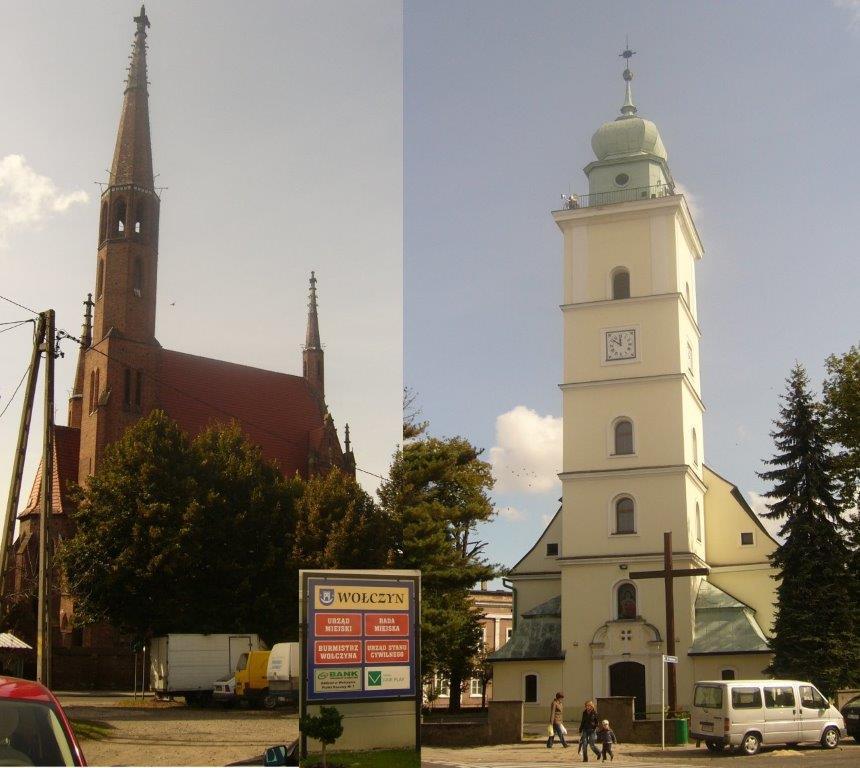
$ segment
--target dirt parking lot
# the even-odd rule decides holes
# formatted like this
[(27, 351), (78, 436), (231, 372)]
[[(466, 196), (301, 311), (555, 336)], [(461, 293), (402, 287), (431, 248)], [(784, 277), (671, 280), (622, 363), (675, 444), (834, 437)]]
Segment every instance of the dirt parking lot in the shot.
[(149, 699), (146, 706), (134, 706), (130, 697), (59, 695), (60, 701), (70, 718), (103, 724), (109, 733), (105, 739), (87, 739), (81, 743), (89, 765), (129, 766), (134, 765), (223, 765), (261, 755), (266, 747), (290, 742), (298, 737), (298, 723), (295, 711), (279, 710), (275, 712), (242, 709), (190, 708), (180, 704), (164, 704), (156, 706)]

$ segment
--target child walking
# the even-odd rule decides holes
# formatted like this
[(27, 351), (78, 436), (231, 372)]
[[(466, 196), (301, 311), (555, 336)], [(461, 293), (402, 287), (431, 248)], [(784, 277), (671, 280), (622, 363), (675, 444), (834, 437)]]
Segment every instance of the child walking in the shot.
[(614, 760), (613, 747), (613, 743), (617, 743), (617, 739), (611, 728), (608, 720), (603, 719), (597, 733), (597, 738), (602, 744), (602, 761), (606, 761), (607, 755), (609, 756), (610, 760)]

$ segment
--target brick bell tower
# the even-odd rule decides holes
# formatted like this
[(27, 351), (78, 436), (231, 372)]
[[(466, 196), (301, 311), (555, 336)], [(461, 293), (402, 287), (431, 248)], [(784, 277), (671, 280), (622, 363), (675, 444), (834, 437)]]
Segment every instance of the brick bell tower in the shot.
[(146, 51), (147, 28), (151, 25), (143, 5), (135, 18), (136, 28), (109, 181), (101, 197), (91, 346), (83, 351), (83, 377), (80, 408), (81, 440), (79, 483), (94, 473), (105, 446), (119, 438), (126, 428), (151, 409), (154, 399), (151, 377), (157, 363), (158, 343), (155, 338), (158, 237), (160, 202), (154, 186), (148, 103)]

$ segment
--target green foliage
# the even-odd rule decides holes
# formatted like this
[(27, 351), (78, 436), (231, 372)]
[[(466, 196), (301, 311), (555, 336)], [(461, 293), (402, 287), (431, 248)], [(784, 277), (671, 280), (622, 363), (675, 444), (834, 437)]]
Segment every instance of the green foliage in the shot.
[(59, 554), (76, 602), (76, 619), (81, 623), (106, 621), (139, 638), (170, 632), (256, 631), (269, 641), (281, 639), (295, 626), (296, 592), (286, 579), (289, 547), (292, 538), (294, 500), (299, 491), (299, 482), (285, 480), (274, 465), (264, 461), (258, 448), (248, 443), (236, 425), (213, 427), (192, 442), (164, 412), (155, 411), (128, 429), (121, 439), (107, 448), (100, 470), (78, 494), (74, 537), (63, 543)]
[(452, 681), (450, 708), (459, 707), (459, 682), (471, 674), (480, 645), (481, 630), (478, 613), (468, 603), (468, 594), (477, 582), (493, 578), (498, 570), (482, 557), (485, 544), (477, 539), (477, 525), (492, 519), (494, 511), (488, 495), (493, 483), (490, 465), (479, 458), (481, 453), (465, 439), (458, 437), (443, 439), (425, 437), (409, 441), (395, 456), (388, 479), (379, 490), (380, 502), (391, 518), (395, 563), (400, 568), (422, 570), (422, 665), (425, 670), (435, 670), (448, 674)]
[(791, 372), (772, 436), (778, 452), (766, 463), (773, 468), (759, 475), (773, 485), (767, 496), (773, 500), (765, 517), (783, 521), (779, 533), (785, 540), (771, 555), (771, 562), (779, 571), (778, 600), (772, 644), (774, 658), (770, 669), (776, 676), (810, 680), (828, 695), (855, 681), (860, 665), (860, 649), (853, 625), (854, 614), (850, 600), (851, 575), (848, 565), (848, 550), (842, 536), (843, 519), (835, 491), (832, 461), (818, 407), (810, 393), (805, 369), (798, 364)]
[(391, 531), (388, 517), (353, 478), (336, 469), (332, 469), (326, 475), (313, 477), (305, 484), (303, 492), (297, 502), (297, 515), (292, 559), (302, 568), (328, 569), (347, 568), (379, 568), (388, 565), (391, 552)]
[(319, 741), (322, 746), (322, 763), (325, 768), (326, 764), (326, 746), (334, 743), (343, 734), (342, 715), (335, 707), (321, 706), (318, 715), (305, 715), (300, 718), (299, 729), (306, 737)]

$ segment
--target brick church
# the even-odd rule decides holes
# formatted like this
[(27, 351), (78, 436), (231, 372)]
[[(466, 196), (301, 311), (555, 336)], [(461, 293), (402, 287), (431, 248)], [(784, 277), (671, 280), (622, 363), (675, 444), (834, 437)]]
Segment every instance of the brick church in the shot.
[[(320, 341), (315, 276), (311, 271), (306, 337), (303, 352), (302, 376), (259, 369), (163, 348), (156, 339), (156, 299), (160, 201), (154, 182), (149, 118), (146, 43), (149, 21), (142, 6), (136, 28), (109, 181), (102, 192), (95, 269), (95, 293), (87, 298), (74, 386), (68, 405), (68, 426), (55, 426), (52, 538), (71, 536), (74, 527), (68, 515), (70, 483), (84, 484), (98, 469), (106, 447), (120, 437), (128, 427), (156, 408), (164, 411), (192, 437), (214, 423), (236, 420), (251, 441), (260, 446), (265, 457), (276, 462), (284, 475), (308, 477), (336, 467), (354, 476), (355, 464), (346, 425), (343, 448), (324, 400), (324, 352)], [(14, 572), (7, 581), (7, 598), (26, 594), (37, 569), (41, 466), (27, 504), (19, 514), (19, 532), (14, 548)], [(62, 594), (52, 615), (54, 645), (59, 649), (85, 648), (90, 651), (129, 648), (110, 627), (73, 628), (71, 598)], [(75, 684), (67, 680), (55, 663), (55, 684)], [(107, 679), (90, 684), (105, 685)]]

